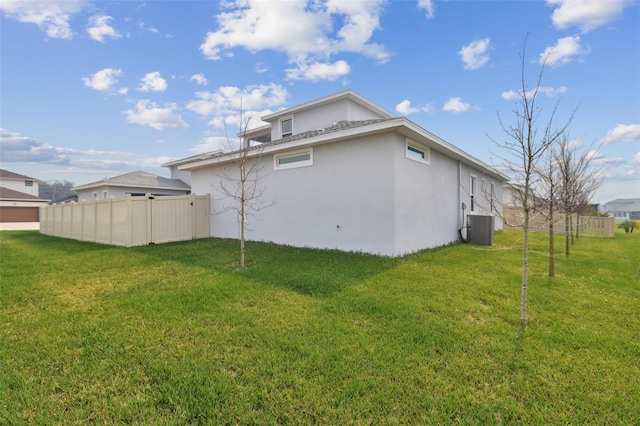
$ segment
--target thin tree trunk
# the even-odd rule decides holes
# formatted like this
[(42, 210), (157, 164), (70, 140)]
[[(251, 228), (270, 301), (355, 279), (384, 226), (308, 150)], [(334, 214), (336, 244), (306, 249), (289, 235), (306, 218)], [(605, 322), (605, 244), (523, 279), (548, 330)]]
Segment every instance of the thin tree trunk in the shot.
[(552, 203), (550, 208), (549, 223), (549, 277), (555, 277), (555, 264), (554, 243), (554, 226), (553, 219), (554, 221), (553, 212), (553, 205)]
[(571, 231), (569, 223), (569, 213), (565, 213), (565, 254), (568, 258), (570, 249), (569, 247), (569, 243), (570, 235)]
[(528, 208), (525, 207), (524, 215), (525, 213), (523, 235), (524, 239), (523, 246), (523, 264), (521, 298), (521, 314), (520, 318), (521, 326), (526, 326), (528, 322), (527, 301), (528, 279), (528, 243), (529, 231), (528, 227), (529, 223), (529, 215)]

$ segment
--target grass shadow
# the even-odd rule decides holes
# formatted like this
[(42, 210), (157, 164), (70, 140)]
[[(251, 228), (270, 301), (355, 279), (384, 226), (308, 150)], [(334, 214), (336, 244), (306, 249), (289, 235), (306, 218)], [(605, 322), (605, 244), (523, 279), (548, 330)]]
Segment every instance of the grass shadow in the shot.
[(109, 245), (71, 239), (56, 237), (42, 234), (36, 230), (27, 230), (25, 231), (4, 231), (0, 232), (0, 248), (2, 245), (3, 240), (10, 238), (25, 244), (36, 245), (40, 249), (53, 250), (70, 254), (77, 253), (84, 253), (90, 251), (106, 251), (119, 249), (119, 247)]
[(385, 271), (398, 265), (400, 259), (357, 253), (347, 253), (335, 250), (324, 250), (286, 246), (259, 242), (246, 242), (247, 267), (243, 269), (238, 268), (239, 244), (237, 240), (212, 238), (200, 240), (129, 249), (135, 252), (155, 257), (164, 261), (172, 261), (234, 275), (264, 284), (288, 289), (302, 294), (319, 297), (328, 296), (367, 278)]

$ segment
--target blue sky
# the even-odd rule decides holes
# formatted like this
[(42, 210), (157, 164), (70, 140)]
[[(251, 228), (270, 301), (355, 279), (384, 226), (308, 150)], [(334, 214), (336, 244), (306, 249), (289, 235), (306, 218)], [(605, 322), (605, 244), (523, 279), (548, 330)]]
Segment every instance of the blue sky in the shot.
[(241, 108), (259, 124), (260, 116), (350, 88), (387, 110), (410, 120), (489, 164), (499, 164), (500, 149), (490, 140), (505, 141), (497, 116), (512, 124), (515, 99), (510, 95), (521, 88), (521, 52), (527, 39), (524, 61), (528, 87), (534, 88), (543, 57), (547, 57), (539, 104), (543, 121), (557, 104), (556, 120), (560, 123), (576, 111), (569, 133), (584, 149), (601, 144), (593, 162), (603, 167), (608, 177), (591, 201), (602, 203), (618, 198), (640, 197), (640, 8), (637, 1), (595, 0), (499, 1), (292, 1), (96, 1), (68, 0), (63, 2), (0, 0), (1, 30), (0, 119), (1, 167), (42, 180), (69, 180), (78, 185), (140, 169), (168, 176), (161, 163), (220, 148), (226, 129), (234, 136)]

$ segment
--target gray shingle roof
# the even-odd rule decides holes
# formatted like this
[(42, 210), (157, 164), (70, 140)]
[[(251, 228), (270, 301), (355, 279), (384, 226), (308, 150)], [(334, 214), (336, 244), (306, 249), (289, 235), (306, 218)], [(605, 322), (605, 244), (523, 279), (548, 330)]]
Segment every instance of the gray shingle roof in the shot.
[[(289, 142), (301, 140), (321, 135), (333, 133), (346, 130), (365, 126), (376, 123), (392, 120), (393, 118), (389, 119), (376, 119), (353, 121), (340, 121), (330, 126), (303, 132), (265, 143), (258, 144), (251, 147), (252, 150), (282, 144)], [(193, 157), (193, 162), (223, 157), (224, 157), (239, 151), (230, 152), (217, 151), (205, 154)]]
[(2, 169), (0, 169), (0, 178), (9, 179), (13, 179), (38, 181), (39, 183), (39, 180), (34, 178), (23, 175), (17, 173)]
[(179, 189), (177, 190), (189, 190), (190, 186), (178, 179), (172, 179), (163, 177), (142, 171), (135, 171), (111, 178), (102, 180), (79, 186), (73, 189), (85, 188), (108, 185), (119, 186), (128, 186), (150, 188)]
[(0, 199), (7, 200), (33, 201), (48, 201), (39, 197), (28, 194), (4, 187), (0, 187)]

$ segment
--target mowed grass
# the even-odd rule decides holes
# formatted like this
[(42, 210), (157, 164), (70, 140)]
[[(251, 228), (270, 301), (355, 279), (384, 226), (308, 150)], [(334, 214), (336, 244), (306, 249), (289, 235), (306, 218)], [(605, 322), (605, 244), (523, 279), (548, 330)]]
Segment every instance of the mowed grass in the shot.
[(569, 259), (558, 255), (556, 279), (547, 279), (546, 235), (533, 235), (529, 295), (530, 325), (524, 330), (519, 327), (521, 254), (520, 233), (498, 233), (493, 247), (453, 245), (395, 259), (373, 256), (248, 243), (248, 270), (237, 270), (237, 242), (214, 239), (126, 249), (53, 238), (33, 232), (0, 232), (0, 424), (555, 424), (640, 424), (640, 233), (618, 233), (615, 239), (578, 239)]

